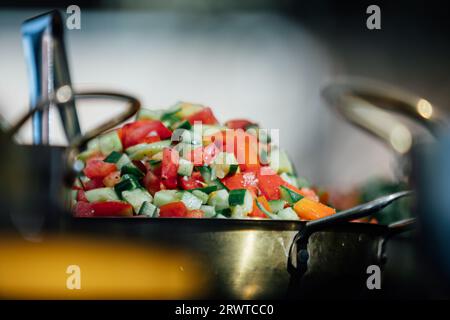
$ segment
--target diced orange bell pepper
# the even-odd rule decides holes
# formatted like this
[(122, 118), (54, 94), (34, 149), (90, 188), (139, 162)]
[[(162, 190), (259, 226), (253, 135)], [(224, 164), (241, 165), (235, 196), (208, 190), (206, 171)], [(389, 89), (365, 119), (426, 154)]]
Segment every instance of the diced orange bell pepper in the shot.
[(336, 212), (334, 208), (329, 207), (319, 202), (314, 201), (308, 198), (303, 198), (296, 203), (295, 202), (294, 209), (295, 211), (300, 218), (308, 220), (313, 220), (325, 217), (333, 214)]

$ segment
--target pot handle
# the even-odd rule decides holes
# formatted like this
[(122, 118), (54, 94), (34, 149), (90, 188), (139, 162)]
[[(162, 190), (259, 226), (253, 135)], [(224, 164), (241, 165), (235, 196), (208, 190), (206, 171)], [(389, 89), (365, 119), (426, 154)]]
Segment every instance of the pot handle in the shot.
[(35, 107), (22, 117), (10, 128), (6, 132), (6, 137), (11, 139), (27, 121), (32, 116), (39, 111), (47, 110), (50, 106), (55, 105), (59, 108), (65, 108), (68, 101), (72, 101), (76, 99), (109, 99), (123, 101), (127, 102), (127, 106), (126, 110), (91, 130), (83, 134), (77, 136), (71, 140), (66, 152), (66, 172), (65, 176), (67, 185), (73, 184), (73, 179), (81, 172), (82, 166), (78, 165), (76, 157), (79, 152), (86, 146), (87, 142), (102, 133), (116, 126), (125, 121), (134, 115), (139, 111), (141, 104), (139, 100), (129, 95), (120, 92), (104, 91), (93, 91), (73, 92), (70, 86), (64, 86), (56, 90), (55, 94), (50, 96), (46, 99), (40, 101)]

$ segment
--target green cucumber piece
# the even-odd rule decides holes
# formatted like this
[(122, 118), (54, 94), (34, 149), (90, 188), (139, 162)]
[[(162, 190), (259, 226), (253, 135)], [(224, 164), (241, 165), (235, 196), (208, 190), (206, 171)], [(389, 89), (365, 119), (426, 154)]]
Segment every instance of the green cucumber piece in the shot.
[(182, 158), (179, 159), (178, 172), (177, 170), (178, 175), (185, 176), (191, 176), (194, 166), (192, 162), (189, 161)]
[(243, 205), (247, 191), (246, 189), (234, 189), (236, 190), (231, 190), (229, 193), (229, 202), (230, 206)]
[(216, 214), (215, 208), (216, 207), (207, 205), (203, 205), (199, 208), (204, 212), (204, 217), (207, 218), (211, 218), (217, 215)]
[(208, 204), (214, 206), (216, 210), (222, 210), (228, 208), (229, 208), (229, 192), (223, 189), (221, 190), (215, 191), (211, 193), (209, 198), (208, 200)]
[(208, 194), (201, 191), (197, 189), (196, 190), (192, 190), (192, 194), (198, 198), (201, 199), (203, 205), (207, 203), (209, 198)]
[(145, 200), (140, 208), (139, 215), (143, 215), (151, 217), (155, 217), (157, 214), (157, 212), (158, 208), (150, 202)]
[(278, 220), (279, 219), (277, 215), (272, 213), (265, 209), (265, 207), (257, 200), (256, 199), (256, 204), (259, 209), (260, 210), (267, 216), (272, 219), (274, 220)]
[(277, 215), (279, 219), (286, 220), (299, 220), (299, 217), (291, 207), (287, 207), (278, 212), (278, 214)]
[(153, 204), (157, 206), (157, 207), (161, 207), (163, 205), (174, 202), (180, 201), (179, 193), (175, 190), (161, 190), (157, 192), (156, 192), (154, 196)]
[(227, 218), (231, 217), (232, 213), (232, 210), (230, 208), (226, 208), (221, 210), (216, 210), (216, 214), (217, 213), (215, 217), (218, 218)]
[(120, 153), (116, 151), (112, 151), (105, 159), (104, 162), (113, 163), (117, 163), (118, 160), (122, 157), (122, 153)]
[(290, 204), (294, 204), (298, 201), (302, 199), (303, 197), (302, 195), (284, 186), (280, 186), (279, 188), (280, 190), (281, 199), (284, 200)]
[(135, 176), (127, 174), (126, 174), (121, 177), (121, 181), (114, 186), (114, 189), (116, 193), (120, 196), (121, 196), (123, 191), (127, 191), (136, 189), (141, 187), (138, 181)]
[(113, 151), (122, 151), (123, 147), (122, 146), (121, 140), (118, 134), (117, 130), (115, 130), (108, 133), (99, 136), (99, 147), (100, 151), (103, 155), (107, 155), (111, 153)]
[(99, 152), (98, 150), (92, 149), (88, 149), (82, 152), (77, 155), (77, 159), (78, 159), (85, 162), (85, 161)]
[(276, 213), (283, 209), (286, 203), (286, 201), (282, 200), (273, 200), (268, 202), (272, 212)]
[(131, 162), (121, 167), (121, 175), (129, 174), (134, 176), (138, 179), (142, 179), (140, 178), (144, 177), (144, 173), (136, 166)]
[(141, 206), (142, 206), (144, 202), (151, 202), (152, 200), (152, 196), (145, 190), (141, 188), (137, 188), (139, 189), (130, 190), (126, 190), (122, 192), (122, 198), (127, 202), (132, 205), (135, 213), (138, 214), (141, 210)]
[(158, 142), (150, 143), (151, 144), (144, 143), (133, 146), (126, 149), (126, 152), (132, 160), (140, 160), (145, 157), (150, 157), (158, 153), (158, 152), (162, 152), (163, 149), (170, 146), (171, 142), (170, 140), (163, 140)]
[(183, 129), (190, 130), (192, 127), (189, 121), (187, 120), (182, 120), (184, 121), (180, 121), (180, 122), (175, 124), (174, 129)]
[(194, 192), (192, 191), (197, 191), (197, 190), (203, 193), (208, 194), (209, 194), (219, 189), (217, 187), (216, 185), (212, 185), (210, 186), (209, 186), (201, 188), (192, 189), (191, 191)]
[(203, 203), (201, 199), (197, 197), (192, 193), (188, 192), (184, 191), (186, 192), (182, 192), (181, 199), (181, 200), (189, 210), (195, 210), (200, 209)]
[(116, 163), (116, 167), (120, 170), (122, 169), (122, 167), (130, 163), (131, 163), (131, 161), (129, 157), (125, 154), (122, 154), (122, 155)]
[(114, 189), (105, 187), (106, 188), (99, 188), (86, 191), (85, 192), (86, 199), (90, 202), (95, 202), (114, 201), (118, 201), (119, 199)]

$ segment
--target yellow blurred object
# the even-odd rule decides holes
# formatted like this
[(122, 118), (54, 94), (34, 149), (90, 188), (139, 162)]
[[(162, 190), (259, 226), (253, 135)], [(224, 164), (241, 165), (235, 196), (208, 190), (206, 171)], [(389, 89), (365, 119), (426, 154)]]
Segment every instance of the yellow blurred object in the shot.
[(417, 110), (420, 115), (424, 118), (426, 119), (430, 119), (433, 113), (433, 108), (431, 104), (431, 103), (424, 99), (419, 99), (418, 103), (417, 104)]
[[(11, 237), (0, 236), (0, 298), (25, 299), (188, 299), (202, 297), (205, 293), (207, 278), (203, 275), (201, 263), (191, 253), (154, 246), (147, 246), (130, 241), (109, 240), (76, 236), (48, 236), (41, 242), (28, 242), (18, 237)], [(71, 278), (79, 268), (80, 289), (70, 289)]]

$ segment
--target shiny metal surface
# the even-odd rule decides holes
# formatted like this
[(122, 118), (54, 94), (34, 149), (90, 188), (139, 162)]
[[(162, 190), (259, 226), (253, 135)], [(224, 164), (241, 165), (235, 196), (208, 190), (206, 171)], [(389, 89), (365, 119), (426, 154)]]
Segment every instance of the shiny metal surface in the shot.
[[(37, 107), (40, 101), (46, 99), (59, 88), (65, 86), (71, 86), (71, 82), (63, 36), (64, 24), (60, 11), (54, 10), (49, 12), (27, 20), (22, 25), (23, 42), (25, 55), (27, 62), (29, 78), (30, 106), (32, 110)], [(80, 135), (81, 131), (74, 100), (68, 100), (61, 103), (64, 107), (58, 109), (65, 133), (69, 142), (76, 137)], [(50, 135), (49, 130), (49, 116), (48, 109), (37, 111), (33, 116), (33, 144), (48, 144)]]

